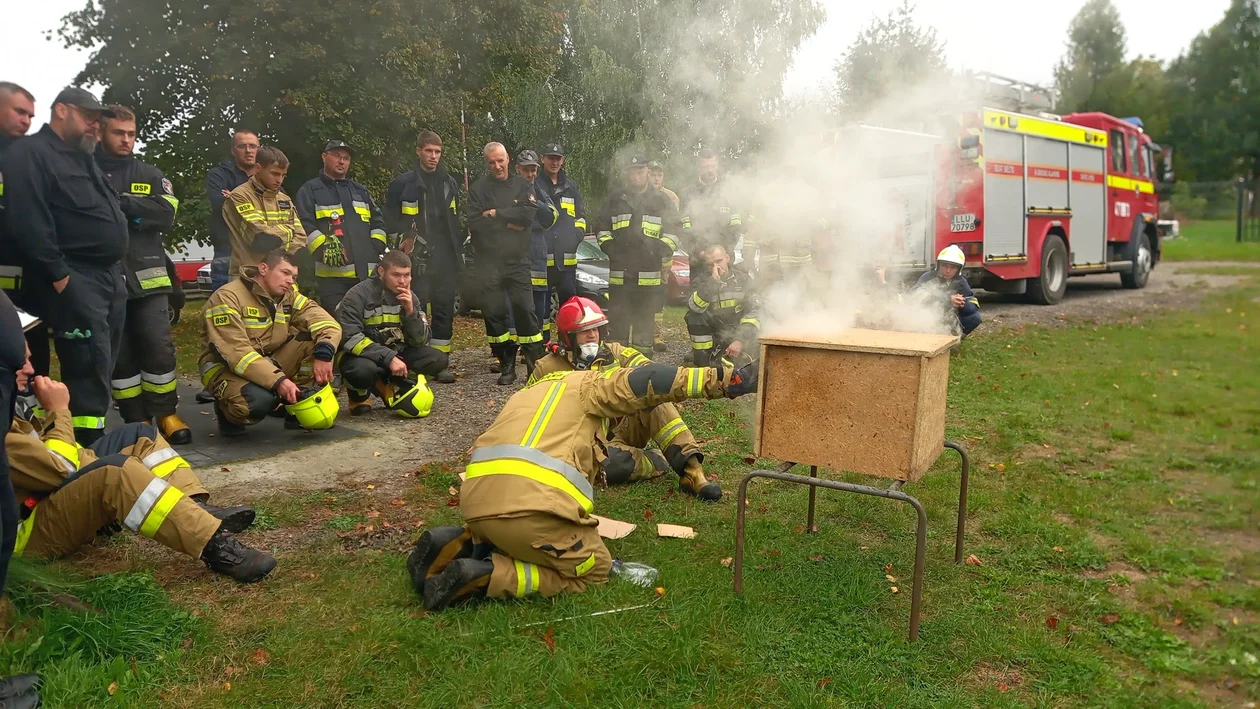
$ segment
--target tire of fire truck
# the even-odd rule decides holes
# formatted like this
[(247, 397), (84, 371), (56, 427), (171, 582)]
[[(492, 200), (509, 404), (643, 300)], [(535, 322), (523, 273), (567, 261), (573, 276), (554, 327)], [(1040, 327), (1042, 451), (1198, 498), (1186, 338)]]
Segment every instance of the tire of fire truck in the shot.
[(1043, 244), (1040, 269), (1037, 277), (1027, 279), (1027, 297), (1030, 302), (1043, 305), (1055, 305), (1063, 299), (1068, 279), (1068, 253), (1063, 239), (1055, 233), (1047, 236)]
[(1137, 236), (1136, 247), (1133, 257), (1133, 266), (1131, 271), (1121, 273), (1121, 282), (1124, 287), (1130, 289), (1140, 289), (1146, 287), (1154, 262), (1154, 258), (1149, 235), (1144, 231)]

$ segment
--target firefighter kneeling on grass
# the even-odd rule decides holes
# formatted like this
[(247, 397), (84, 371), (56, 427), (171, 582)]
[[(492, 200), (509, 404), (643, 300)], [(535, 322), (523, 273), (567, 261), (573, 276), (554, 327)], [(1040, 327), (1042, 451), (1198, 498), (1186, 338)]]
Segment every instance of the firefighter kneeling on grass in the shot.
[[(430, 334), (418, 296), (411, 290), (412, 258), (401, 250), (384, 253), (375, 275), (350, 289), (335, 311), (343, 336), (340, 370), (348, 389), (351, 414), (357, 416), (371, 411), (370, 394), (374, 391), (388, 408), (405, 417), (423, 417), (430, 413), (433, 395), (426, 383), (426, 377), (437, 377), (449, 364), (449, 355), (430, 346)], [(415, 379), (409, 378), (412, 371), (418, 375)]]
[(756, 368), (681, 368), (651, 363), (632, 368), (555, 372), (513, 394), (489, 429), (475, 441), (459, 502), (467, 525), (428, 530), (421, 536), (407, 562), (411, 580), (428, 610), (441, 610), (453, 602), (479, 597), (506, 598), (584, 591), (588, 585), (605, 583), (613, 561), (598, 532), (594, 511), (594, 487), (608, 450), (607, 434), (611, 421), (683, 399), (733, 398), (756, 390)]
[[(203, 386), (215, 397), (215, 413), (221, 435), (231, 437), (245, 434), (245, 426), (255, 424), (284, 405), (285, 428), (331, 428), (340, 408), (329, 384), (333, 375), (332, 362), (341, 339), (341, 329), (335, 319), (313, 301), (293, 289), (298, 273), (296, 257), (279, 249), (266, 254), (256, 267), (245, 267), (240, 276), (213, 293), (202, 310), (204, 315), (200, 369)], [(313, 379), (321, 388), (307, 389)]]
[(754, 347), (759, 328), (757, 313), (757, 299), (753, 290), (751, 278), (746, 273), (732, 268), (729, 254), (723, 245), (715, 244), (702, 249), (698, 255), (698, 268), (693, 268), (695, 290), (688, 302), (689, 309), (684, 318), (691, 339), (693, 363), (699, 366), (705, 366), (724, 355), (739, 365), (741, 356), (752, 357), (746, 353)]
[[(680, 476), (679, 489), (704, 501), (717, 501), (723, 495), (720, 485), (708, 481), (702, 468), (703, 454), (676, 407), (671, 402), (614, 420), (610, 425), (612, 435), (602, 467), (607, 484), (623, 484), (657, 477), (670, 467)], [(607, 341), (607, 318), (597, 304), (588, 298), (576, 296), (560, 307), (556, 317), (558, 342), (552, 344), (552, 352), (539, 361), (529, 382), (531, 384), (554, 372), (581, 370), (605, 371), (619, 367), (633, 368), (651, 361), (635, 348)], [(659, 450), (645, 449), (653, 441)]]
[(241, 582), (255, 582), (266, 576), (277, 563), (271, 555), (247, 547), (232, 535), (249, 527), (254, 522), (254, 510), (243, 506), (224, 508), (208, 504), (209, 493), (185, 461), (150, 424), (132, 423), (108, 433), (86, 448), (76, 445), (70, 407), (70, 394), (64, 384), (34, 375), (27, 349), (27, 362), (17, 374), (17, 391), (32, 388), (40, 407), (48, 413), (40, 420), (24, 409), (16, 412), (5, 441), (16, 498), (22, 503), (14, 554), (59, 558), (92, 541), (99, 531), (120, 525), (203, 562), (212, 570)]

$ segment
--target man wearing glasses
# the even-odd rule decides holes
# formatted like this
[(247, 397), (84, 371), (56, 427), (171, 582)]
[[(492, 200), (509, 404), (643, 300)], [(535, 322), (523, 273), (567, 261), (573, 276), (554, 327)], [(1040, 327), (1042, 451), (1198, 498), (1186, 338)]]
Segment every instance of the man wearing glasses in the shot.
[(257, 154), (260, 147), (258, 134), (246, 129), (236, 129), (232, 135), (231, 144), (232, 159), (223, 161), (208, 172), (206, 178), (206, 187), (209, 204), (211, 238), (214, 251), (214, 259), (211, 265), (212, 290), (216, 290), (228, 282), (231, 256), (231, 235), (222, 213), (223, 203), (232, 190), (244, 183), (257, 171)]
[(128, 226), (117, 195), (93, 160), (101, 118), (115, 115), (88, 91), (78, 88), (65, 88), (54, 100), (50, 120), (38, 133), (11, 146), (0, 159), (0, 171), (5, 175), (6, 234), (23, 267), (24, 286), (32, 290), (31, 313), (51, 324), (62, 377), (71, 394), (71, 411), (78, 444), (88, 446), (102, 436), (111, 400), (110, 380), (121, 341), (126, 299), (125, 277), (121, 262), (128, 250)]

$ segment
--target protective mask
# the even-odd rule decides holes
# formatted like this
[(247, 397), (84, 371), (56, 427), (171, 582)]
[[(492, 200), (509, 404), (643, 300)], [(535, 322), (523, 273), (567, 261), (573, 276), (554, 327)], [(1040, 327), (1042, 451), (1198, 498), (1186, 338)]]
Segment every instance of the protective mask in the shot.
[(600, 349), (600, 344), (596, 342), (592, 343), (584, 343), (579, 346), (580, 361), (587, 366), (597, 357)]

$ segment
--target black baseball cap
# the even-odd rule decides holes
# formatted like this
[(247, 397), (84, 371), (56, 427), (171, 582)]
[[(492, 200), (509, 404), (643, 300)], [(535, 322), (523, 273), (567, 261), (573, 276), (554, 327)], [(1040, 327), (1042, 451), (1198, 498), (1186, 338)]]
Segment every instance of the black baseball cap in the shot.
[(326, 145), (323, 152), (327, 152), (334, 149), (343, 149), (349, 152), (352, 158), (354, 156), (354, 152), (353, 148), (343, 141), (339, 140), (329, 140)]
[(660, 161), (653, 160), (648, 163), (649, 170), (653, 171), (657, 171), (664, 172), (664, 167)]
[(553, 143), (544, 144), (542, 155), (547, 156), (564, 156), (564, 152), (562, 146), (558, 143)]
[(646, 167), (648, 162), (646, 156), (642, 154), (632, 154), (626, 162), (625, 167), (627, 169), (642, 167)]
[(66, 87), (58, 94), (53, 103), (59, 103), (76, 106), (86, 111), (95, 112), (106, 118), (113, 118), (117, 115), (97, 99), (95, 95), (84, 89), (76, 87)]
[(540, 166), (538, 154), (534, 151), (529, 149), (525, 149), (518, 154), (516, 160), (517, 164), (521, 166)]

